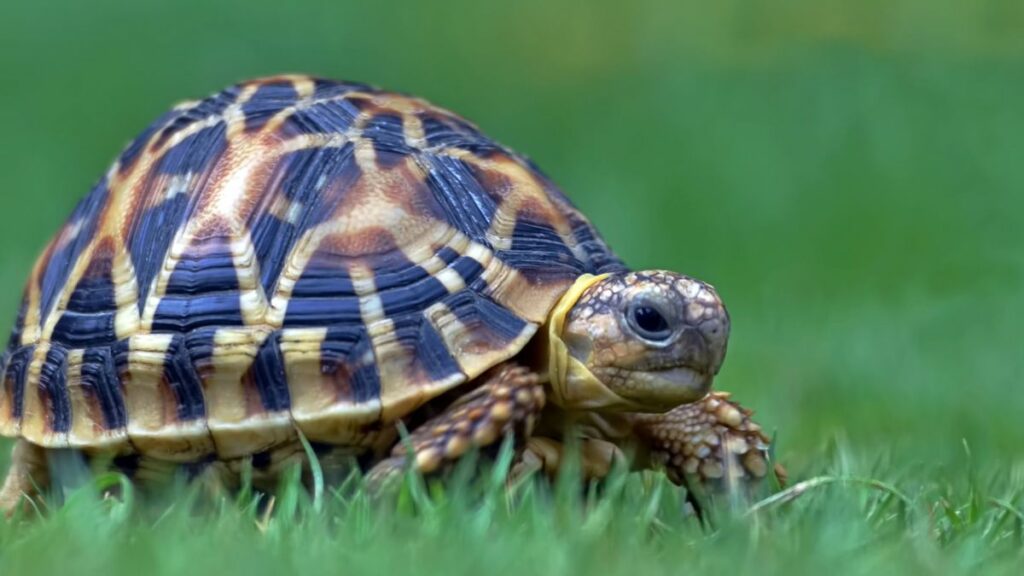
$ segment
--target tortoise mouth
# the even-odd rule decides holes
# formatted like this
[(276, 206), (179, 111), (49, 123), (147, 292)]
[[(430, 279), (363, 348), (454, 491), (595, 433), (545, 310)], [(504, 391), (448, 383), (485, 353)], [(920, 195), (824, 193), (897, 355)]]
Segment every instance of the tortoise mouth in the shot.
[(634, 381), (627, 387), (630, 391), (629, 398), (634, 401), (657, 410), (666, 410), (699, 400), (710, 391), (715, 376), (708, 371), (690, 366), (673, 366), (659, 369), (633, 372), (630, 379)]
[(679, 385), (689, 387), (702, 382), (708, 381), (712, 378), (712, 374), (705, 370), (689, 366), (679, 366), (675, 367), (658, 370), (653, 372), (658, 378), (675, 383)]

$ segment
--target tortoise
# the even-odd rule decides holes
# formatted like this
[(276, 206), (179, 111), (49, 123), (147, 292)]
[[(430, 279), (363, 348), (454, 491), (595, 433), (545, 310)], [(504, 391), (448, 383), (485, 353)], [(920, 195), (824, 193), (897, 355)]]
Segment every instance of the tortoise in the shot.
[[(0, 502), (5, 510), (50, 484), (54, 455), (72, 453), (91, 460), (103, 454), (130, 471), (206, 463), (236, 472), (243, 464), (273, 476), (305, 444), (358, 457), (374, 477), (386, 477), (411, 465), (426, 475), (443, 470), (465, 453), (514, 438), (520, 465), (557, 472), (566, 429), (582, 437), (585, 469), (598, 478), (627, 450), (638, 467), (664, 466), (676, 482), (757, 479), (768, 474), (768, 439), (743, 408), (709, 388), (725, 357), (731, 320), (713, 286), (671, 271), (630, 271), (575, 206), (531, 161), (486, 137), (471, 122), (421, 99), (356, 83), (289, 74), (239, 83), (204, 99), (176, 105), (131, 142), (78, 206), (35, 263), (1, 366), (0, 433), (17, 439)], [(402, 442), (400, 424), (412, 431)]]

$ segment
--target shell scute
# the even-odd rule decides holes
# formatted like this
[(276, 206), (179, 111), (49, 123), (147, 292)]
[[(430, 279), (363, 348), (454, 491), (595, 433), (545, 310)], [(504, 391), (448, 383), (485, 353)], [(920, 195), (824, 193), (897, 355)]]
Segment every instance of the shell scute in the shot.
[(43, 325), (56, 303), (61, 292), (65, 290), (73, 268), (82, 254), (94, 239), (101, 219), (101, 214), (109, 196), (107, 181), (104, 177), (92, 190), (89, 195), (78, 204), (68, 221), (47, 248), (37, 265), (30, 283), (38, 283), (39, 297), (38, 317)]
[(109, 345), (117, 340), (116, 329), (116, 313), (112, 307), (109, 312), (80, 312), (72, 310), (66, 310), (61, 314), (60, 319), (52, 331), (52, 337), (74, 348), (84, 348), (92, 346)]
[(454, 293), (437, 305), (428, 308), (425, 314), (429, 323), (433, 326), (444, 342), (445, 346), (458, 362), (463, 373), (476, 375), (493, 366), (507, 350), (516, 348), (530, 338), (534, 332), (535, 326), (476, 290), (471, 289)]
[(109, 346), (118, 340), (116, 321), (118, 310), (116, 287), (113, 275), (114, 267), (114, 259), (112, 243), (107, 239), (96, 244), (91, 259), (70, 293), (51, 334), (51, 339), (60, 342), (71, 349), (82, 349), (97, 346)]
[(174, 257), (175, 262), (161, 293), (151, 321), (151, 330), (158, 332), (190, 332), (202, 328), (224, 326), (241, 326), (245, 324), (238, 273), (235, 264), (235, 250), (230, 238), (212, 236), (191, 244)]
[(258, 130), (264, 126), (270, 118), (278, 113), (283, 109), (293, 105), (298, 101), (299, 95), (294, 83), (286, 80), (280, 80), (261, 84), (241, 108), (243, 114), (245, 118), (245, 130), (249, 132)]
[(373, 91), (373, 88), (366, 84), (355, 82), (348, 82), (331, 80), (320, 78), (313, 78), (314, 89), (313, 96), (314, 100), (335, 99), (352, 92), (368, 92)]
[(487, 233), (491, 226), (500, 199), (495, 199), (489, 191), (480, 183), (467, 165), (461, 159), (444, 156), (428, 156), (420, 159), (427, 174), (426, 185), (440, 210), (440, 216), (451, 225), (476, 242), (487, 242)]
[(358, 178), (359, 169), (352, 159), (353, 150), (351, 144), (339, 147), (318, 147), (285, 153), (273, 169), (262, 205), (252, 212), (248, 226), (259, 265), (261, 285), (267, 295), (275, 294), (283, 275), (302, 274), (303, 258), (311, 259), (316, 248), (316, 229), (333, 214), (346, 186)]
[(503, 149), (492, 140), (483, 135), (471, 124), (448, 113), (442, 114), (435, 111), (427, 111), (419, 112), (416, 116), (422, 127), (423, 136), (428, 147), (438, 149), (451, 148), (462, 149), (478, 154), (485, 154)]
[(188, 213), (192, 199), (183, 194), (176, 194), (166, 200), (155, 202), (150, 206), (142, 206), (137, 211), (126, 241), (127, 249), (131, 257), (136, 282), (140, 295), (138, 306), (140, 314), (147, 302), (146, 297), (164, 263), (164, 259), (177, 232), (176, 227), (171, 225), (182, 221)]
[(157, 332), (185, 332), (217, 326), (240, 326), (245, 324), (238, 292), (228, 292), (225, 293), (204, 294), (200, 296), (178, 296), (166, 295), (160, 299), (151, 324), (151, 329)]
[(413, 148), (406, 143), (406, 132), (404, 128), (402, 117), (398, 114), (385, 112), (373, 116), (365, 124), (362, 129), (362, 137), (367, 138), (371, 141), (376, 152), (378, 164), (385, 169), (392, 167), (404, 159), (404, 157), (415, 152)]
[(392, 254), (388, 266), (374, 267), (373, 275), (376, 293), (379, 298), (385, 316), (394, 318), (421, 311), (449, 294), (449, 289), (438, 277), (427, 270), (420, 263), (416, 263), (396, 254)]
[(117, 164), (118, 168), (118, 174), (122, 176), (130, 172), (134, 169), (136, 161), (144, 151), (148, 147), (154, 144), (154, 140), (153, 136), (163, 129), (176, 119), (180, 117), (184, 112), (172, 109), (161, 116), (154, 122), (145, 128), (143, 132), (130, 142), (122, 151), (118, 158)]
[(359, 324), (361, 320), (359, 298), (347, 266), (341, 259), (331, 253), (315, 253), (306, 264), (301, 276), (292, 284), (283, 325), (290, 327), (334, 325), (339, 324)]
[[(189, 127), (201, 121), (221, 116), (229, 106), (235, 103), (241, 91), (238, 86), (232, 86), (201, 100), (177, 106), (172, 110), (152, 124), (151, 128), (158, 132), (148, 143), (152, 149), (158, 149), (163, 147), (177, 134)], [(148, 130), (141, 135), (140, 139), (147, 136)]]
[(296, 110), (285, 119), (279, 129), (280, 137), (286, 139), (303, 135), (331, 135), (342, 137), (355, 126), (356, 120), (360, 113), (359, 109), (346, 100), (325, 100), (313, 102)]
[[(219, 160), (227, 148), (228, 143), (226, 121), (217, 121), (211, 125), (200, 128), (175, 142), (169, 143), (170, 147), (164, 153), (155, 168), (154, 176), (172, 177), (177, 176), (187, 178), (191, 175), (204, 174)], [(173, 178), (166, 185), (165, 194), (179, 193)], [(198, 126), (201, 124), (193, 124), (189, 126)]]

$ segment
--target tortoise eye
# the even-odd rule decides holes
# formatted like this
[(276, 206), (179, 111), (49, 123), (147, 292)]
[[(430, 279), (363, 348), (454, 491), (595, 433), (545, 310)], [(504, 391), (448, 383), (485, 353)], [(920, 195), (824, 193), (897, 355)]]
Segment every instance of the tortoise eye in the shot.
[(628, 314), (630, 324), (638, 335), (648, 340), (657, 341), (663, 341), (668, 339), (672, 335), (672, 331), (668, 322), (664, 315), (656, 308), (647, 304), (640, 304), (633, 307)]

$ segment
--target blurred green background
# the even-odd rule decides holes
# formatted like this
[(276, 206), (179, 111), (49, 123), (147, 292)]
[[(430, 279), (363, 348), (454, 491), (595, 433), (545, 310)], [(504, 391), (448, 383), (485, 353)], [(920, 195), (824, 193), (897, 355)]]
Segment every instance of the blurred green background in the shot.
[(1024, 4), (1017, 1), (755, 1), (449, 2), (231, 2), (37, 2), (6, 5), (0, 23), (0, 207), (0, 311), (9, 319), (35, 254), (124, 144), (168, 106), (248, 77), (281, 72), (305, 72), (372, 83), (424, 96), (471, 119), (491, 136), (532, 157), (578, 203), (631, 266), (672, 268), (711, 281), (720, 289), (734, 318), (734, 337), (718, 387), (732, 391), (778, 434), (780, 456), (798, 471), (813, 469), (823, 447), (836, 440), (863, 457), (962, 465), (965, 440), (973, 453), (1009, 463), (1024, 463), (1024, 344), (1024, 105)]

